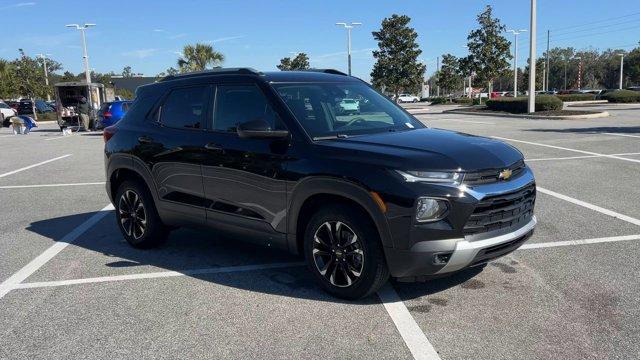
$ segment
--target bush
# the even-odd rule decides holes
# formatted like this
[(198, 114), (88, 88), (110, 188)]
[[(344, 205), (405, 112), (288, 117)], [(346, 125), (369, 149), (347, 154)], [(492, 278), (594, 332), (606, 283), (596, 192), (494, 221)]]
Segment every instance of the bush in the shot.
[(596, 100), (596, 94), (588, 93), (585, 93), (581, 94), (564, 94), (556, 95), (558, 98), (564, 102), (573, 101), (585, 101)]
[(640, 102), (640, 91), (624, 90), (618, 90), (616, 91), (610, 92), (602, 95), (601, 97), (603, 100), (607, 100), (611, 103), (633, 103)]
[(466, 97), (459, 97), (461, 98), (457, 98), (453, 99), (453, 102), (457, 104), (471, 104), (473, 103), (473, 99)]
[(435, 105), (448, 103), (449, 101), (447, 98), (443, 97), (432, 97), (427, 100), (431, 102), (431, 105)]
[[(491, 99), (486, 101), (487, 109), (495, 111), (500, 111), (512, 113), (526, 113), (528, 110), (528, 97), (522, 97), (512, 98), (505, 97), (501, 98)], [(540, 95), (535, 97), (535, 111), (546, 111), (561, 110), (563, 106), (562, 102), (557, 96), (544, 95)]]

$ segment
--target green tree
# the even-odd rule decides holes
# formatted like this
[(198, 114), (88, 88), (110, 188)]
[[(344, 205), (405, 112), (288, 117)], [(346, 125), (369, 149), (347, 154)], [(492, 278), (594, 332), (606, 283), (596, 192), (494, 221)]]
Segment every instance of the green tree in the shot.
[(68, 71), (65, 71), (62, 76), (61, 79), (61, 81), (66, 82), (76, 81), (78, 80), (78, 76), (77, 76), (72, 73)]
[(418, 61), (421, 51), (416, 41), (418, 36), (416, 30), (408, 26), (411, 19), (407, 16), (394, 14), (389, 18), (383, 19), (380, 30), (372, 32), (373, 37), (378, 43), (379, 50), (373, 51), (373, 55), (376, 60), (371, 75), (373, 85), (381, 90), (392, 93), (397, 96), (401, 91), (416, 93), (420, 90), (424, 81), (424, 73), (427, 67)]
[(480, 28), (471, 31), (467, 38), (472, 70), (475, 71), (477, 81), (488, 86), (488, 92), (493, 91), (493, 82), (499, 76), (509, 67), (508, 59), (512, 58), (510, 51), (510, 43), (502, 34), (506, 31), (506, 27), (502, 24), (499, 19), (492, 16), (492, 7), (488, 4), (484, 11), (476, 17)]
[(131, 66), (126, 66), (123, 68), (122, 75), (124, 78), (128, 78), (133, 77), (134, 74), (133, 74)]
[(125, 99), (130, 100), (135, 98), (135, 94), (131, 91), (127, 89), (123, 88), (117, 88), (115, 91), (115, 95), (118, 96), (120, 96)]
[(178, 59), (177, 64), (181, 73), (182, 72), (202, 71), (212, 66), (218, 66), (223, 62), (225, 58), (223, 54), (214, 50), (211, 45), (201, 43), (197, 43), (193, 45), (187, 45), (183, 48), (182, 57)]
[(630, 52), (624, 60), (625, 62), (623, 71), (628, 80), (631, 85), (640, 85), (640, 42), (638, 47), (637, 47)]
[(446, 93), (450, 95), (455, 89), (459, 87), (462, 81), (462, 78), (460, 74), (459, 64), (459, 60), (453, 55), (449, 54), (444, 54), (442, 57), (442, 64), (440, 70), (437, 74), (437, 85)]
[(17, 81), (16, 77), (17, 77), (15, 66), (10, 62), (4, 59), (0, 59), (0, 99), (4, 99), (13, 98), (19, 96), (18, 89), (16, 85)]
[(299, 53), (292, 59), (289, 57), (282, 58), (279, 65), (277, 65), (277, 68), (282, 71), (306, 70), (310, 68), (309, 59), (308, 55), (305, 53)]
[(42, 68), (40, 63), (37, 59), (27, 56), (23, 50), (19, 48), (20, 57), (12, 62), (16, 69), (17, 89), (20, 95), (25, 95), (31, 99), (33, 104), (33, 110), (34, 118), (37, 118), (37, 114), (35, 108), (35, 98), (45, 98), (48, 90), (46, 85)]

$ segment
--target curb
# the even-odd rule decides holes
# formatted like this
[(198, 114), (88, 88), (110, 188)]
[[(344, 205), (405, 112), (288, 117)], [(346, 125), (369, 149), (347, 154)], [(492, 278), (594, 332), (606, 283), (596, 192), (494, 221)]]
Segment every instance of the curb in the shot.
[(593, 114), (555, 116), (545, 115), (515, 114), (494, 114), (473, 112), (461, 110), (447, 110), (442, 112), (444, 113), (463, 114), (467, 115), (490, 116), (496, 117), (517, 118), (541, 119), (564, 120), (591, 119), (608, 117), (611, 115), (606, 111)]
[(608, 101), (606, 100), (588, 100), (584, 101), (572, 101), (562, 102), (567, 106), (575, 106), (595, 104), (601, 104), (608, 103)]

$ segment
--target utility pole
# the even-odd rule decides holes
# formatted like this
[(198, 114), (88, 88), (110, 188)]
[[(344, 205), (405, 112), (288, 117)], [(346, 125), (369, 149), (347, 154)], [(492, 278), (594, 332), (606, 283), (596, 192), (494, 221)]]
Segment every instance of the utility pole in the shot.
[(48, 70), (47, 67), (47, 56), (49, 56), (52, 54), (38, 54), (37, 56), (43, 59), (43, 66), (44, 70), (45, 82), (47, 89), (47, 101), (51, 101), (51, 98), (49, 90)]
[(567, 88), (567, 64), (569, 59), (566, 57), (565, 56), (564, 69), (564, 90), (568, 89)]
[(348, 75), (351, 76), (351, 31), (355, 26), (362, 25), (362, 23), (358, 22), (353, 22), (349, 24), (348, 24), (344, 22), (340, 22), (335, 25), (342, 26), (347, 30), (348, 44), (347, 48), (348, 56)]
[(582, 64), (581, 57), (577, 57), (575, 58), (579, 60), (578, 66), (578, 70), (577, 87), (579, 91), (581, 88), (581, 82), (582, 68)]
[(620, 64), (620, 74), (619, 87), (620, 91), (623, 87), (623, 73), (624, 57), (624, 53), (618, 53), (620, 54), (616, 54), (621, 57)]
[(514, 59), (513, 63), (514, 71), (514, 84), (513, 89), (514, 93), (514, 97), (517, 97), (517, 86), (518, 68), (517, 64), (518, 54), (518, 35), (523, 32), (524, 32), (528, 31), (525, 29), (522, 29), (518, 30), (507, 30), (507, 32), (514, 34)]
[(536, 9), (537, 7), (536, 0), (531, 0), (530, 25), (530, 44), (529, 83), (528, 113), (535, 113), (535, 95), (536, 75), (535, 77), (536, 69), (536, 27), (537, 23), (536, 14)]
[[(436, 80), (440, 79), (439, 78), (440, 65), (439, 56), (437, 58), (437, 73)], [(440, 87), (437, 82), (436, 84), (436, 88), (437, 94), (436, 94), (438, 98), (440, 95)]]
[(544, 79), (543, 82), (545, 85), (543, 86), (544, 90), (549, 91), (549, 84), (550, 64), (550, 56), (549, 51), (550, 51), (549, 47), (550, 39), (550, 30), (547, 30), (547, 39), (546, 60), (546, 64), (545, 68), (546, 74)]

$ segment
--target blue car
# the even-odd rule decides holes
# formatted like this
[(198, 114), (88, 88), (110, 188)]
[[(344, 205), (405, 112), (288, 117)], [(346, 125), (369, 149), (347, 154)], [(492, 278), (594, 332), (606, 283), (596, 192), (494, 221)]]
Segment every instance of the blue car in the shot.
[(109, 102), (103, 103), (100, 109), (97, 114), (98, 118), (97, 127), (100, 128), (104, 128), (116, 124), (125, 114), (132, 103), (132, 101), (115, 101), (113, 102)]

